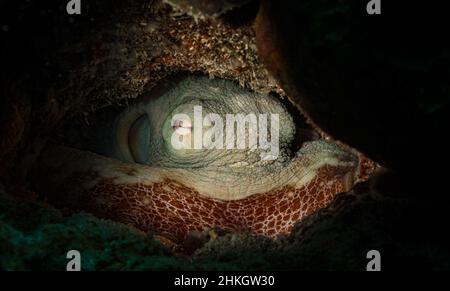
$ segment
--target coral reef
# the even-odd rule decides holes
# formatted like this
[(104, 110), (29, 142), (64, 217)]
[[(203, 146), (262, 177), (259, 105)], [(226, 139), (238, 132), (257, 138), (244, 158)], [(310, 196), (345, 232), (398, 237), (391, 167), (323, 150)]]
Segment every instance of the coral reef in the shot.
[[(446, 193), (443, 189), (448, 171), (439, 169), (445, 162), (448, 141), (441, 137), (447, 133), (449, 48), (445, 44), (445, 17), (434, 17), (432, 22), (415, 22), (420, 14), (408, 13), (398, 26), (393, 15), (386, 15), (389, 25), (378, 25), (359, 13), (364, 7), (355, 1), (263, 1), (254, 29), (251, 22), (237, 26), (227, 21), (228, 9), (212, 8), (213, 17), (192, 18), (187, 12), (156, 1), (101, 1), (84, 4), (84, 15), (67, 17), (62, 1), (48, 1), (44, 4), (30, 1), (1, 1), (0, 6), (1, 19), (0, 58), (1, 62), (0, 95), (0, 268), (6, 270), (64, 270), (67, 262), (65, 254), (71, 248), (83, 251), (83, 270), (336, 270), (364, 270), (367, 262), (365, 255), (372, 248), (383, 252), (383, 269), (407, 269), (448, 270), (450, 260)], [(214, 78), (230, 79), (258, 92), (276, 92), (282, 97), (286, 96), (308, 116), (308, 120), (324, 137), (335, 138), (358, 149), (386, 167), (368, 182), (359, 184), (349, 192), (338, 194), (328, 206), (311, 214), (295, 226), (291, 234), (274, 240), (245, 233), (223, 233), (214, 230), (192, 234), (180, 245), (125, 225), (83, 213), (71, 214), (63, 208), (56, 209), (44, 202), (47, 194), (33, 192), (28, 176), (43, 149), (59, 127), (72, 118), (88, 123), (94, 111), (111, 104), (125, 104), (153, 87), (159, 80), (179, 71), (200, 72)], [(233, 3), (235, 14), (245, 1), (222, 1)]]

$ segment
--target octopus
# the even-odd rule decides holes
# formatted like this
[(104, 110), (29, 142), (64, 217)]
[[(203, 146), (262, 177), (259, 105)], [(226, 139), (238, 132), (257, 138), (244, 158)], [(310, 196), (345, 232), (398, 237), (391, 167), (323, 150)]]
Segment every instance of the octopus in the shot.
[(213, 193), (206, 193), (193, 181), (187, 182), (188, 173), (172, 169), (160, 169), (138, 165), (132, 165), (95, 154), (61, 146), (53, 146), (46, 149), (42, 155), (40, 172), (46, 174), (39, 177), (39, 187), (49, 193), (49, 200), (57, 207), (89, 212), (99, 217), (110, 219), (150, 232), (163, 236), (174, 241), (183, 241), (192, 232), (219, 229), (231, 232), (248, 232), (273, 238), (290, 232), (298, 221), (331, 203), (338, 193), (349, 191), (355, 183), (367, 177), (367, 171), (374, 165), (371, 161), (337, 149), (334, 153), (326, 153), (327, 157), (323, 155), (300, 155), (293, 163), (294, 175), (288, 177), (287, 172), (279, 173), (279, 183), (275, 183), (265, 192), (252, 193), (244, 198), (214, 198)]
[[(330, 204), (339, 193), (349, 191), (357, 183), (366, 179), (375, 164), (358, 153), (324, 138), (306, 142), (278, 167), (269, 167), (259, 171), (240, 157), (227, 164), (226, 158), (214, 167), (178, 167), (161, 163), (159, 157), (153, 158), (153, 163), (146, 165), (148, 148), (157, 153), (160, 149), (141, 143), (144, 129), (152, 125), (142, 118), (143, 108), (138, 108), (121, 120), (125, 125), (116, 130), (122, 137), (117, 156), (112, 157), (61, 143), (47, 145), (41, 152), (32, 174), (33, 188), (58, 209), (68, 209), (73, 213), (84, 211), (99, 217), (112, 220), (177, 241), (183, 241), (191, 232), (220, 229), (230, 232), (248, 232), (273, 238), (289, 233), (297, 222)], [(110, 52), (103, 71), (93, 70), (92, 75), (112, 72), (113, 76), (92, 82), (106, 90), (88, 89), (87, 104), (96, 110), (107, 100), (123, 101), (127, 98), (135, 98), (174, 71), (200, 72), (217, 79), (232, 80), (245, 87), (261, 93), (274, 92), (286, 97), (282, 90), (267, 73), (257, 56), (254, 31), (251, 25), (235, 28), (213, 19), (196, 22), (190, 18), (176, 19), (163, 6), (164, 22), (160, 25), (161, 20), (145, 23), (155, 15), (141, 15), (142, 25), (137, 33), (129, 33), (135, 21), (125, 22), (109, 39), (114, 40), (106, 46), (119, 48)], [(191, 96), (210, 90), (209, 96), (217, 96), (215, 101), (241, 103), (236, 97), (253, 94), (241, 91), (230, 85), (218, 85), (206, 83)], [(137, 59), (130, 63), (113, 61), (124, 57), (110, 55), (116, 51), (137, 51)], [(62, 90), (61, 99), (80, 99), (78, 86)], [(265, 99), (265, 105), (255, 104), (254, 108), (271, 107), (266, 112), (285, 112), (271, 99)], [(151, 117), (163, 112), (172, 112), (168, 105), (161, 101), (163, 105), (153, 106)], [(154, 50), (155, 56), (147, 56), (149, 42), (165, 49)], [(77, 81), (80, 75), (85, 75), (85, 66), (81, 66), (80, 71), (74, 70), (72, 79)], [(288, 144), (294, 137), (282, 132), (280, 136), (283, 143)], [(189, 125), (166, 127), (171, 130), (191, 129)], [(123, 71), (130, 74), (131, 78), (123, 80)], [(284, 124), (289, 124), (291, 118), (279, 119)], [(141, 42), (143, 34), (153, 41)], [(170, 100), (169, 93), (164, 97), (157, 100)], [(262, 100), (261, 96), (255, 96), (254, 100)], [(158, 126), (164, 126), (162, 117)], [(171, 52), (160, 55), (158, 51)], [(141, 7), (136, 7), (137, 11), (142, 12)], [(176, 100), (170, 104), (180, 103)], [(147, 133), (150, 138), (155, 135)]]

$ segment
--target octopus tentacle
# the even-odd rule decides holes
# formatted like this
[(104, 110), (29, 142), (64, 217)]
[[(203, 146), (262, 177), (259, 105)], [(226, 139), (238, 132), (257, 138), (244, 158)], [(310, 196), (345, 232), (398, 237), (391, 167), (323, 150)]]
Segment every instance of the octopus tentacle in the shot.
[[(263, 193), (258, 192), (241, 199), (226, 200), (214, 198), (214, 195), (205, 195), (181, 182), (171, 170), (167, 170), (161, 179), (154, 178), (157, 174), (155, 169), (143, 166), (125, 163), (90, 153), (62, 147), (57, 147), (42, 154), (42, 172), (47, 174), (38, 178), (37, 183), (49, 196), (50, 202), (57, 206), (86, 211), (100, 217), (111, 219), (176, 240), (183, 240), (189, 232), (215, 228), (231, 231), (248, 231), (252, 233), (272, 237), (290, 232), (296, 222), (329, 204), (337, 194), (351, 189), (358, 177), (359, 172), (362, 167), (358, 160), (353, 160), (342, 154), (340, 161), (324, 163), (303, 183), (289, 183), (285, 181), (284, 186), (271, 189)], [(307, 163), (299, 158), (300, 165)]]

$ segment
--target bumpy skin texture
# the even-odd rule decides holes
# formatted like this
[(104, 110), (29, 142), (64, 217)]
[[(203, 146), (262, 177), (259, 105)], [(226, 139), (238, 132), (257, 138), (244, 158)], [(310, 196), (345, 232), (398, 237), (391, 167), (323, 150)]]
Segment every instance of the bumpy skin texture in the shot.
[[(336, 152), (337, 160), (333, 160), (331, 156), (305, 154), (293, 162), (308, 168), (298, 168), (297, 174), (306, 176), (306, 180), (286, 180), (283, 185), (263, 193), (255, 193), (245, 198), (230, 200), (222, 200), (214, 198), (212, 193), (199, 193), (194, 186), (186, 187), (182, 180), (176, 179), (178, 175), (175, 170), (154, 168), (121, 162), (85, 152), (57, 146), (46, 150), (42, 157), (42, 163), (39, 172), (46, 175), (35, 177), (40, 190), (49, 194), (48, 199), (54, 205), (61, 208), (68, 208), (74, 211), (82, 210), (98, 216), (127, 224), (145, 231), (149, 231), (176, 241), (182, 241), (191, 231), (202, 231), (214, 228), (234, 232), (247, 232), (274, 238), (279, 235), (289, 233), (296, 222), (326, 206), (333, 200), (336, 194), (350, 190), (361, 174), (365, 175), (364, 165), (354, 157), (343, 152)], [(325, 159), (330, 161), (323, 164), (308, 163), (305, 159)]]
[[(66, 263), (64, 256), (55, 255), (63, 249), (81, 246), (85, 251), (85, 263), (92, 262), (87, 270), (154, 269), (227, 269), (217, 262), (233, 264), (232, 269), (285, 269), (315, 270), (332, 269), (364, 270), (367, 262), (365, 255), (368, 247), (382, 250), (383, 270), (394, 269), (450, 269), (449, 239), (446, 233), (448, 217), (448, 202), (438, 200), (424, 208), (424, 201), (371, 198), (370, 192), (354, 195), (353, 191), (341, 195), (326, 208), (304, 219), (280, 247), (258, 237), (230, 235), (210, 242), (204, 249), (201, 261), (206, 262), (201, 268), (184, 262), (172, 262), (172, 259), (158, 251), (149, 251), (158, 255), (149, 257), (146, 249), (154, 240), (138, 242), (121, 233), (116, 236), (105, 235), (109, 224), (116, 227), (116, 223), (95, 219), (97, 227), (93, 230), (91, 221), (74, 218), (65, 219), (67, 223), (55, 224), (49, 221), (49, 208), (33, 204), (1, 201), (1, 269), (47, 269), (64, 270)], [(44, 140), (54, 126), (59, 124), (68, 107), (71, 114), (81, 113), (80, 108), (72, 104), (81, 104), (85, 107), (104, 105), (121, 98), (136, 97), (139, 93), (145, 76), (157, 76), (159, 71), (147, 73), (148, 63), (137, 66), (151, 49), (146, 46), (161, 40), (169, 44), (153, 67), (165, 72), (164, 63), (179, 69), (201, 70), (222, 77), (217, 68), (230, 79), (242, 70), (238, 65), (233, 72), (226, 64), (234, 65), (225, 54), (205, 52), (206, 48), (219, 51), (221, 47), (216, 41), (229, 40), (232, 31), (218, 27), (215, 22), (191, 27), (186, 19), (175, 24), (164, 18), (160, 26), (165, 34), (156, 28), (148, 42), (140, 31), (152, 31), (152, 9), (142, 9), (143, 1), (109, 1), (82, 2), (86, 17), (76, 18), (76, 26), (67, 25), (67, 16), (56, 8), (55, 2), (65, 6), (61, 1), (44, 1), (53, 11), (47, 10), (45, 16), (32, 10), (24, 15), (9, 9), (0, 9), (4, 14), (20, 16), (21, 21), (11, 21), (11, 31), (2, 35), (15, 35), (9, 46), (2, 43), (1, 49), (10, 48), (2, 56), (2, 68), (8, 77), (4, 84), (25, 90), (24, 97), (33, 99), (32, 116), (26, 127), (28, 134), (20, 140), (24, 147), (19, 157), (32, 162), (28, 155), (34, 147), (35, 135)], [(347, 138), (356, 138), (365, 132), (375, 137), (371, 145), (376, 153), (386, 141), (369, 129), (366, 122), (358, 122), (360, 129)], [(49, 66), (43, 66), (45, 59), (42, 54), (50, 56), (68, 40), (67, 35), (78, 36), (59, 54), (61, 58)], [(264, 84), (268, 83), (253, 64), (244, 69), (245, 83), (250, 80)], [(425, 140), (436, 136), (424, 131), (417, 131), (412, 139), (403, 138), (411, 145), (419, 139)], [(62, 81), (59, 90), (51, 90), (50, 85), (57, 81), (61, 72), (65, 80), (70, 72), (71, 86)], [(416, 187), (419, 179), (409, 178), (405, 184), (395, 179), (396, 188), (403, 188), (409, 185)], [(7, 221), (27, 227), (21, 235), (2, 222)], [(417, 191), (426, 196), (434, 193), (429, 188), (439, 180), (434, 176), (430, 183), (426, 182), (426, 191)], [(2, 1), (26, 8), (30, 5), (39, 6), (44, 2), (29, 1), (24, 5), (15, 1)], [(421, 168), (416, 165), (409, 168), (422, 176), (424, 172), (436, 173), (428, 168)], [(99, 6), (94, 23), (90, 20), (89, 6)], [(417, 25), (424, 25), (427, 17), (412, 15)], [(137, 60), (132, 58), (122, 67), (125, 57), (131, 52), (137, 52)], [(15, 176), (24, 163), (12, 162), (17, 168), (8, 172)], [(170, 55), (176, 47), (182, 49), (177, 59)], [(349, 99), (347, 95), (335, 96), (340, 104)], [(320, 1), (307, 1), (324, 11)], [(416, 44), (430, 46), (431, 42), (420, 42), (420, 38), (415, 37)], [(436, 161), (442, 165), (442, 151), (434, 150), (440, 156)], [(355, 29), (360, 28), (364, 35), (368, 35), (363, 26), (353, 25)], [(409, 62), (404, 61), (400, 66), (409, 68)], [(257, 76), (252, 78), (246, 72), (256, 72)], [(205, 30), (207, 41), (205, 46), (202, 34)], [(233, 38), (247, 41), (239, 34)], [(355, 50), (355, 55), (362, 55), (362, 50)], [(1, 123), (11, 124), (11, 117)], [(117, 32), (113, 34), (104, 33), (109, 29)], [(365, 116), (362, 111), (352, 110), (357, 114)], [(405, 18), (407, 13), (393, 14)], [(430, 55), (446, 57), (448, 53)], [(141, 26), (140, 21), (146, 21), (148, 26)], [(233, 47), (233, 42), (226, 42), (227, 47)], [(77, 64), (80, 68), (73, 71), (73, 64)], [(101, 81), (91, 76), (104, 76)], [(183, 60), (192, 60), (185, 65), (181, 64)], [(447, 191), (435, 191), (446, 196)], [(123, 45), (115, 49), (117, 41)], [(30, 234), (30, 226), (37, 229)], [(1, 157), (2, 167), (7, 162)], [(296, 30), (302, 27), (290, 24)], [(10, 134), (1, 132), (2, 138)], [(49, 28), (58, 33), (49, 33)], [(117, 26), (118, 20), (125, 22)], [(112, 19), (106, 23), (105, 17)], [(382, 111), (377, 116), (385, 116)], [(332, 120), (338, 122), (342, 117)], [(290, 42), (294, 38), (288, 35)], [(188, 39), (182, 38), (187, 33)], [(346, 127), (335, 127), (341, 130)]]
[[(235, 27), (213, 19), (195, 21), (192, 17), (185, 17), (160, 1), (118, 1), (104, 0), (83, 4), (83, 14), (76, 18), (70, 17), (64, 12), (66, 3), (55, 0), (39, 3), (20, 1), (6, 1), (0, 12), (3, 19), (11, 24), (7, 33), (3, 33), (0, 43), (2, 70), (0, 85), (5, 98), (0, 101), (1, 123), (0, 133), (4, 142), (0, 143), (1, 158), (0, 175), (9, 180), (16, 179), (25, 184), (27, 173), (50, 135), (69, 119), (78, 115), (84, 120), (95, 110), (113, 104), (124, 104), (153, 88), (159, 81), (177, 72), (200, 72), (214, 78), (231, 79), (258, 92), (283, 92), (270, 76), (258, 58), (252, 24)], [(14, 135), (16, 124), (24, 128), (17, 128), (17, 136), (10, 141), (8, 135)], [(19, 173), (16, 175), (5, 175), (9, 173)], [(37, 13), (38, 9), (46, 14)], [(19, 109), (16, 115), (14, 107)], [(27, 121), (21, 125), (23, 119)]]
[(316, 210), (326, 206), (334, 197), (338, 193), (348, 190), (344, 176), (351, 169), (332, 167), (324, 167), (316, 177), (304, 187), (299, 189), (288, 187), (262, 194), (256, 194), (245, 199), (230, 201), (221, 201), (203, 197), (193, 190), (185, 187), (173, 181), (166, 181), (149, 186), (136, 184), (115, 185), (106, 181), (96, 186), (88, 195), (92, 197), (87, 206), (93, 213), (132, 225), (143, 230), (152, 230), (159, 234), (168, 236), (177, 240), (182, 240), (191, 231), (202, 231), (206, 229), (217, 227), (229, 231), (248, 231), (252, 233), (273, 237), (282, 234), (288, 234), (295, 223)]

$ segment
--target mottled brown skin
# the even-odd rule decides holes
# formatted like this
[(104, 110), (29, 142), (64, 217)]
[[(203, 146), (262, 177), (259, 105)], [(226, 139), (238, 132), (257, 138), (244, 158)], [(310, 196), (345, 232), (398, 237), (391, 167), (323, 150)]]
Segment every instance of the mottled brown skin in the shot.
[[(323, 166), (311, 182), (300, 188), (295, 188), (288, 186), (270, 192), (255, 194), (241, 200), (225, 201), (208, 198), (201, 195), (196, 191), (171, 180), (149, 185), (141, 184), (115, 184), (111, 181), (104, 180), (91, 189), (85, 191), (81, 200), (76, 198), (69, 202), (70, 198), (59, 197), (57, 203), (75, 209), (80, 209), (101, 217), (107, 218), (133, 226), (145, 231), (151, 231), (177, 241), (183, 240), (189, 232), (206, 230), (212, 228), (217, 228), (229, 231), (246, 231), (256, 234), (272, 237), (282, 234), (288, 234), (296, 222), (329, 204), (337, 193), (348, 191), (353, 185), (353, 168), (347, 167)], [(82, 181), (89, 181), (93, 176), (80, 176), (76, 184)], [(72, 188), (73, 184), (67, 187)]]

